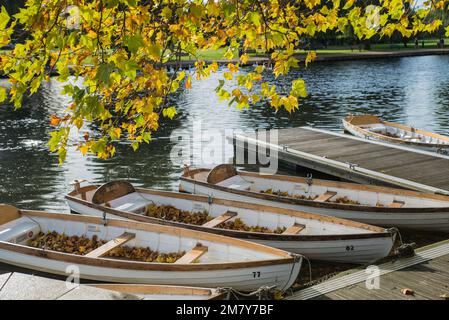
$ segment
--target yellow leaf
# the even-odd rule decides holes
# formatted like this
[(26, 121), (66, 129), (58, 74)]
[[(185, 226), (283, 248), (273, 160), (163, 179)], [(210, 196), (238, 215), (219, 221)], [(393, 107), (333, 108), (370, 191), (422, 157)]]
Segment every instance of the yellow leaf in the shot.
[(314, 51), (310, 51), (310, 53), (309, 51), (305, 60), (305, 64), (306, 66), (311, 62), (315, 60), (316, 56), (316, 52)]
[(226, 80), (231, 80), (233, 77), (232, 73), (228, 72), (224, 72), (223, 75)]
[(191, 75), (189, 75), (186, 81), (185, 86), (186, 89), (190, 89), (192, 87), (191, 80)]
[(55, 115), (51, 115), (50, 120), (50, 125), (55, 126), (59, 125), (61, 121), (61, 118), (60, 118)]
[(261, 73), (263, 72), (265, 67), (263, 65), (259, 65), (257, 66), (256, 66), (254, 70), (255, 72), (260, 74)]
[(233, 72), (238, 72), (239, 69), (238, 66), (232, 63), (229, 63), (228, 66), (228, 70), (229, 68), (230, 72), (235, 73)]
[(83, 120), (81, 118), (77, 118), (73, 120), (73, 123), (78, 129), (82, 129), (81, 128), (83, 124)]
[(97, 33), (95, 31), (91, 30), (89, 30), (88, 34), (87, 32), (87, 37), (92, 38), (90, 39), (95, 39), (97, 37)]
[(246, 64), (247, 63), (249, 59), (249, 55), (248, 54), (244, 54), (240, 56), (240, 61), (244, 64)]
[(350, 8), (353, 5), (355, 0), (347, 0), (343, 8), (344, 10), (345, 8), (345, 10)]
[(84, 156), (86, 155), (89, 149), (90, 148), (86, 145), (81, 145), (83, 146), (78, 147), (78, 149), (83, 155)]
[(119, 128), (113, 128), (115, 129), (111, 130), (111, 134), (110, 132), (111, 138), (115, 139), (119, 139), (121, 135), (121, 129)]
[(163, 111), (163, 116), (167, 117), (171, 119), (173, 119), (173, 118), (177, 113), (176, 108), (174, 107), (170, 107), (168, 108), (164, 108)]
[(2, 101), (6, 100), (7, 96), (6, 90), (5, 88), (0, 86), (0, 102), (4, 102)]
[(211, 64), (210, 64), (209, 68), (210, 66), (211, 71), (216, 72), (218, 71), (218, 64), (216, 61)]

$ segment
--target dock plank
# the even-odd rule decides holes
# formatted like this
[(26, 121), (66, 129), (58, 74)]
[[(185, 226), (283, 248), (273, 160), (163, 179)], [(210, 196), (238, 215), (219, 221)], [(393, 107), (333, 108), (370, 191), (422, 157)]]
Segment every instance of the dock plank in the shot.
[[(327, 299), (356, 299), (369, 300), (373, 299), (406, 300), (440, 300), (442, 294), (449, 294), (449, 240), (445, 240), (422, 248), (417, 249), (416, 256), (383, 263), (378, 265), (380, 273), (380, 285), (378, 289), (368, 289), (365, 284), (366, 275), (360, 276), (361, 272), (365, 273), (362, 267), (344, 273), (312, 287), (300, 290), (286, 299), (316, 299), (320, 300)], [(414, 291), (414, 295), (404, 295), (400, 290), (408, 288)]]
[[(278, 139), (277, 144), (279, 148), (278, 156), (280, 160), (357, 182), (380, 184), (405, 188), (428, 192), (437, 192), (449, 194), (449, 156), (445, 156), (434, 153), (426, 152), (401, 146), (392, 145), (328, 131), (305, 127), (278, 129)], [(245, 144), (245, 148), (253, 149), (258, 140), (253, 140)], [(357, 171), (347, 165), (349, 163), (357, 164), (361, 170)], [(238, 136), (236, 140), (245, 140), (245, 136)], [(281, 149), (284, 145), (288, 146), (287, 150)], [(385, 179), (386, 174), (391, 178)], [(335, 160), (338, 164), (331, 162)]]

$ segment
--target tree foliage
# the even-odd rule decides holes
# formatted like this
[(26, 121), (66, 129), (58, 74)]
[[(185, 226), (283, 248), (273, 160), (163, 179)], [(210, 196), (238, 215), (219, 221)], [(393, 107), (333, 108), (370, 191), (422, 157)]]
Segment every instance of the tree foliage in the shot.
[[(86, 135), (74, 144), (84, 154), (90, 152), (104, 159), (115, 154), (114, 140), (129, 139), (136, 150), (141, 142), (150, 142), (152, 135), (158, 128), (161, 117), (174, 118), (177, 110), (169, 104), (168, 96), (183, 87), (189, 90), (193, 79), (204, 79), (219, 69), (218, 62), (196, 59), (193, 72), (179, 70), (180, 57), (185, 53), (195, 57), (203, 50), (225, 48), (223, 59), (230, 59), (222, 78), (217, 85), (216, 94), (242, 109), (262, 99), (271, 107), (291, 112), (299, 108), (301, 98), (307, 95), (305, 82), (301, 79), (293, 80), (290, 92), (283, 95), (277, 92), (276, 87), (263, 80), (266, 72), (273, 72), (275, 77), (283, 77), (292, 69), (301, 67), (300, 59), (295, 53), (303, 38), (329, 31), (343, 33), (349, 26), (359, 39), (368, 39), (374, 36), (390, 36), (396, 31), (409, 38), (419, 32), (433, 32), (442, 26), (439, 18), (428, 19), (430, 13), (436, 10), (447, 10), (447, 1), (429, 1), (417, 9), (413, 0), (345, 1), (297, 0), (51, 0), (27, 0), (25, 8), (10, 17), (3, 6), (0, 12), (0, 47), (9, 43), (14, 30), (19, 27), (28, 32), (27, 39), (9, 52), (3, 52), (0, 57), (0, 70), (9, 78), (10, 90), (0, 87), (0, 102), (8, 99), (19, 109), (24, 95), (34, 94), (43, 82), (49, 80), (49, 75), (58, 72), (58, 81), (65, 82), (64, 93), (70, 96), (72, 101), (62, 116), (53, 115), (50, 121), (55, 128), (49, 142), (50, 150), (59, 152), (60, 160), (64, 160), (71, 130), (81, 129), (86, 122), (98, 122), (102, 134), (94, 137)], [(241, 46), (246, 50), (255, 49), (271, 56), (273, 68), (265, 72), (263, 66), (254, 66), (249, 72), (239, 73), (239, 68), (249, 60), (248, 54), (241, 54), (237, 62), (232, 59)], [(233, 78), (239, 87), (228, 92), (223, 85)], [(84, 80), (82, 87), (67, 81), (70, 75)], [(316, 53), (310, 51), (305, 59), (306, 65), (314, 60)]]

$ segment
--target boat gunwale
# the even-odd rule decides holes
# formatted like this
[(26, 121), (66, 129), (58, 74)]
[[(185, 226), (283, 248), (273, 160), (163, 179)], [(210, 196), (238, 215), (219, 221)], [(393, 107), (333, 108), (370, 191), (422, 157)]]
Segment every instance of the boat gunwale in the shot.
[[(327, 186), (335, 188), (343, 188), (355, 190), (371, 192), (388, 193), (395, 195), (415, 197), (448, 202), (448, 206), (442, 207), (383, 207), (360, 205), (343, 204), (331, 202), (317, 202), (312, 200), (300, 199), (269, 194), (253, 191), (233, 189), (221, 186), (210, 184), (206, 182), (200, 181), (183, 174), (179, 179), (183, 181), (235, 194), (272, 201), (307, 206), (318, 207), (328, 209), (354, 211), (365, 213), (375, 212), (384, 213), (440, 213), (444, 214), (449, 212), (449, 197), (444, 195), (428, 193), (423, 193), (416, 191), (391, 188), (379, 186), (358, 184), (318, 179), (312, 179), (313, 183), (322, 186)], [(266, 176), (255, 173), (243, 171), (238, 171), (238, 175), (256, 177), (261, 179), (265, 179), (285, 181), (303, 183), (307, 183), (307, 178), (282, 175), (272, 175)], [(211, 169), (201, 168), (190, 170), (190, 175), (200, 172), (195, 170), (209, 171)]]
[[(134, 270), (159, 271), (193, 271), (225, 270), (278, 265), (296, 263), (296, 255), (290, 253), (286, 251), (239, 239), (235, 239), (209, 233), (195, 231), (185, 228), (177, 228), (170, 226), (115, 219), (107, 219), (107, 226), (116, 227), (122, 227), (126, 229), (166, 233), (187, 237), (195, 238), (199, 241), (204, 240), (214, 242), (219, 242), (247, 249), (252, 249), (260, 252), (277, 255), (278, 259), (270, 259), (235, 262), (200, 263), (182, 264), (146, 262), (114, 259), (103, 257), (90, 257), (32, 247), (24, 245), (0, 241), (0, 249), (28, 255), (70, 263), (74, 263), (107, 268), (113, 268)], [(89, 223), (93, 224), (104, 225), (103, 218), (84, 215), (64, 214), (30, 210), (19, 210), (20, 215), (25, 217), (29, 216)]]
[(249, 203), (215, 198), (210, 198), (206, 196), (149, 189), (139, 188), (135, 191), (168, 197), (173, 196), (184, 199), (207, 203), (222, 205), (227, 205), (247, 209), (269, 211), (279, 214), (316, 219), (321, 221), (371, 231), (368, 233), (358, 233), (330, 235), (279, 234), (254, 232), (205, 227), (198, 225), (189, 224), (161, 219), (121, 210), (118, 210), (100, 205), (72, 196), (66, 196), (66, 199), (89, 207), (98, 210), (103, 211), (129, 219), (142, 222), (162, 224), (162, 225), (173, 226), (210, 233), (217, 234), (229, 237), (237, 237), (241, 239), (275, 241), (323, 241), (346, 240), (362, 239), (385, 238), (389, 238), (393, 239), (393, 233), (384, 228), (355, 221), (335, 217), (303, 212), (296, 210)]
[[(348, 126), (361, 134), (365, 136), (369, 136), (374, 137), (382, 141), (385, 141), (407, 145), (413, 145), (422, 147), (443, 148), (449, 148), (449, 144), (435, 143), (428, 143), (422, 142), (408, 141), (404, 139), (392, 137), (382, 134), (370, 131), (360, 127), (360, 125), (356, 125), (347, 120), (349, 118), (347, 117), (342, 120), (344, 127)], [(415, 129), (415, 132), (422, 135), (435, 138), (449, 142), (449, 138), (435, 133), (430, 132), (420, 129)], [(384, 121), (380, 120), (378, 123), (397, 128), (407, 131), (412, 132), (411, 127), (405, 125)]]

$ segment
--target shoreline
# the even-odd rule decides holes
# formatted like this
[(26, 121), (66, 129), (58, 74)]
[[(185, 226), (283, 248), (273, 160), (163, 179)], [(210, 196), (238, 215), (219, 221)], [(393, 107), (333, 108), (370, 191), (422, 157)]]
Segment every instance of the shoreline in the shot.
[[(404, 49), (393, 51), (367, 51), (357, 52), (355, 49), (353, 53), (317, 53), (316, 59), (312, 63), (321, 62), (354, 61), (363, 60), (383, 59), (392, 58), (413, 57), (439, 55), (449, 55), (449, 48), (444, 48), (440, 49)], [(262, 64), (266, 64), (270, 65), (272, 62), (271, 58), (260, 56), (253, 57), (250, 57), (246, 64), (240, 64), (243, 66), (248, 66)], [(239, 59), (233, 59), (229, 60), (223, 59), (219, 59), (215, 60), (205, 59), (205, 63), (209, 64), (210, 63), (216, 62), (220, 65), (225, 65), (229, 63), (239, 63)], [(188, 69), (194, 66), (196, 60), (181, 60), (179, 63), (180, 69)], [(299, 59), (302, 64), (305, 58), (305, 54), (298, 54), (294, 56)], [(176, 66), (178, 62), (168, 62), (164, 65), (168, 67)], [(0, 79), (6, 79), (7, 77), (0, 73)], [(58, 76), (57, 71), (49, 75), (52, 76)]]
[[(319, 62), (350, 61), (374, 59), (399, 58), (404, 57), (430, 56), (433, 55), (449, 55), (449, 48), (444, 48), (440, 49), (404, 49), (392, 51), (364, 51), (360, 52), (355, 50), (353, 53), (323, 53), (317, 52), (316, 58), (312, 63)], [(271, 64), (272, 60), (270, 58), (261, 56), (255, 56), (249, 58), (248, 62), (242, 66), (248, 66), (258, 64)], [(215, 61), (220, 65), (224, 65), (230, 63), (238, 63), (240, 59), (233, 59), (229, 60), (221, 59), (215, 60), (205, 59), (205, 63), (211, 63)], [(185, 60), (179, 62), (182, 68), (193, 67), (196, 60)], [(298, 54), (294, 56), (303, 62), (305, 58), (305, 54)], [(177, 65), (177, 62), (170, 62), (165, 65), (172, 66)]]

